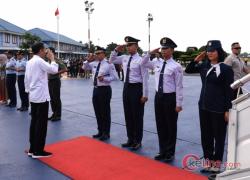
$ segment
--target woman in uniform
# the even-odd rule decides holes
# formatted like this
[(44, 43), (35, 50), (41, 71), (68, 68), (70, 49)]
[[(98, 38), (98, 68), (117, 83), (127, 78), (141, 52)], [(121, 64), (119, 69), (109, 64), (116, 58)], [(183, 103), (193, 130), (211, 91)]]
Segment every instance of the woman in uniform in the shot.
[[(218, 173), (220, 170), (221, 163), (223, 158), (224, 147), (226, 134), (227, 124), (229, 117), (229, 109), (232, 107), (231, 102), (233, 98), (233, 91), (230, 87), (230, 84), (233, 83), (233, 72), (230, 66), (223, 63), (225, 57), (225, 53), (222, 48), (220, 41), (216, 40), (211, 40), (213, 41), (208, 41), (207, 45), (206, 50), (196, 57), (187, 67), (185, 71), (187, 73), (200, 73), (202, 84), (201, 92), (199, 102), (199, 112), (200, 120), (201, 136), (201, 140), (204, 156), (206, 166), (200, 171), (203, 173), (209, 172)], [(206, 56), (206, 54), (208, 59), (203, 60)]]

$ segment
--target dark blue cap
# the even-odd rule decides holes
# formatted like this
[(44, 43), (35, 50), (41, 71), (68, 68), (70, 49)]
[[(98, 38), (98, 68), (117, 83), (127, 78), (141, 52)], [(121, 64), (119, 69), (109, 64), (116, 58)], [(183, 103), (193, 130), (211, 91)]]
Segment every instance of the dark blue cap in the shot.
[(126, 36), (124, 39), (126, 43), (137, 44), (140, 40), (132, 37), (130, 36)]
[(16, 52), (16, 55), (23, 55), (25, 53), (21, 50), (20, 50)]
[(207, 42), (206, 51), (209, 52), (222, 48), (221, 42), (218, 40), (211, 40)]
[(13, 55), (14, 53), (15, 52), (11, 50), (7, 50), (7, 51), (3, 53), (8, 54), (9, 54)]
[(105, 53), (106, 49), (99, 46), (95, 46), (95, 53)]
[(163, 37), (160, 41), (160, 43), (163, 49), (164, 48), (173, 48), (173, 49), (177, 47), (177, 46), (174, 41), (167, 37)]

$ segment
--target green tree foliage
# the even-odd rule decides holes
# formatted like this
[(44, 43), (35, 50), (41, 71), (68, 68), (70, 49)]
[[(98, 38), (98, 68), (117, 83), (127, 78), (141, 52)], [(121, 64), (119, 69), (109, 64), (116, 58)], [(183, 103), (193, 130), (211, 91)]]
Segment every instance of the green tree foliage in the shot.
[(111, 43), (107, 45), (106, 50), (106, 56), (109, 57), (111, 53), (117, 46), (117, 44), (112, 42)]
[[(116, 43), (111, 42), (111, 43), (107, 45), (106, 49), (106, 53), (107, 57), (109, 57), (111, 52), (112, 51), (119, 45)], [(143, 51), (139, 46), (137, 50), (138, 52), (138, 54), (142, 55), (143, 53)], [(126, 50), (122, 53), (127, 54), (127, 51)]]
[(91, 40), (90, 43), (89, 53), (94, 53), (95, 49), (95, 46)]
[(138, 54), (142, 55), (143, 53), (143, 51), (139, 46), (137, 52), (138, 50)]
[(179, 61), (180, 61), (181, 64), (185, 66), (199, 54), (200, 52), (197, 47), (187, 47), (186, 52), (181, 52), (175, 51), (178, 52), (178, 57), (174, 58), (177, 59)]
[(32, 47), (33, 44), (41, 41), (41, 38), (35, 35), (33, 35), (30, 33), (26, 32), (22, 37), (23, 41), (21, 45), (20, 46), (21, 49), (27, 50)]

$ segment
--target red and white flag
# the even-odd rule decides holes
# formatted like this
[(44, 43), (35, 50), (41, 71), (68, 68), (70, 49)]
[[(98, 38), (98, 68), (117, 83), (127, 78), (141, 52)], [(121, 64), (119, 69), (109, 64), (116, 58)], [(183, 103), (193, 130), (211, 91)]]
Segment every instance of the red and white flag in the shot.
[(55, 12), (55, 16), (59, 16), (59, 9), (57, 8)]

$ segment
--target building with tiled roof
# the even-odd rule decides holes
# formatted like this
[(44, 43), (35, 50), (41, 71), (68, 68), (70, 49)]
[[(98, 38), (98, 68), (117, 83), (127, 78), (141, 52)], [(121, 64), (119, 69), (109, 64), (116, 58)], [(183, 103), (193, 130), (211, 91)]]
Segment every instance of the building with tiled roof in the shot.
[[(1, 53), (7, 50), (20, 50), (19, 46), (21, 45), (23, 41), (22, 36), (27, 32), (28, 32), (41, 38), (41, 41), (50, 46), (55, 48), (57, 53), (58, 52), (57, 43), (57, 33), (56, 33), (46, 30), (39, 28), (35, 28), (28, 31), (0, 18), (0, 53)], [(76, 41), (70, 38), (60, 34), (59, 37), (60, 47), (59, 51), (60, 55), (60, 57), (66, 58), (75, 57), (80, 57), (88, 53), (87, 48), (87, 44), (83, 44)]]
[(26, 31), (23, 29), (15, 25), (0, 18), (0, 52), (8, 50), (17, 50), (21, 49), (19, 47), (22, 43), (22, 35), (24, 35)]

